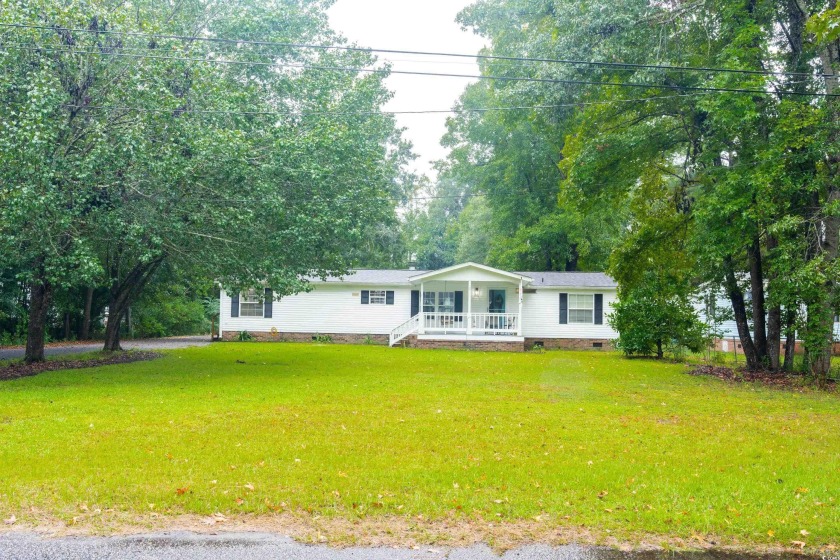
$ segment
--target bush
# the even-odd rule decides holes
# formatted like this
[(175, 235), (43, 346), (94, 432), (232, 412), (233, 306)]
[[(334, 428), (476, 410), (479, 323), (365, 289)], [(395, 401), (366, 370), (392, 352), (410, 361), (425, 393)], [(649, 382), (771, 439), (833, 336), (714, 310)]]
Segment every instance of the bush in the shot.
[(699, 318), (691, 302), (691, 290), (670, 279), (662, 279), (651, 273), (646, 279), (630, 290), (620, 290), (619, 297), (609, 321), (611, 326), (619, 333), (619, 337), (615, 342), (616, 347), (627, 355), (655, 356), (662, 358), (666, 351), (678, 358), (683, 355), (686, 349), (695, 352), (701, 352), (707, 345), (710, 338), (707, 327)]
[(150, 290), (132, 308), (132, 319), (135, 336), (140, 338), (203, 334), (208, 332), (210, 328), (210, 322), (207, 318), (203, 301), (191, 293), (185, 286), (171, 284), (162, 286), (158, 289)]

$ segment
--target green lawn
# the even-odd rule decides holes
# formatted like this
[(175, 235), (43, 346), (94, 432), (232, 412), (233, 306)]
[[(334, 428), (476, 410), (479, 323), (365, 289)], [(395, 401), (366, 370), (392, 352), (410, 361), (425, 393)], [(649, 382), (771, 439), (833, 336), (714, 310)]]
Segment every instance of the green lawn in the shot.
[(60, 372), (0, 383), (0, 515), (31, 523), (48, 518), (67, 520), (78, 514), (80, 505), (133, 514), (158, 514), (271, 513), (278, 509), (346, 519), (399, 516), (408, 518), (521, 521), (591, 529), (631, 541), (644, 533), (685, 538), (709, 534), (724, 543), (789, 545), (794, 539), (813, 545), (837, 543), (840, 527), (840, 399), (836, 395), (779, 391), (688, 376), (681, 365), (624, 359), (615, 353), (557, 352), (517, 354), (406, 350), (362, 346), (225, 343), (174, 352), (157, 361)]

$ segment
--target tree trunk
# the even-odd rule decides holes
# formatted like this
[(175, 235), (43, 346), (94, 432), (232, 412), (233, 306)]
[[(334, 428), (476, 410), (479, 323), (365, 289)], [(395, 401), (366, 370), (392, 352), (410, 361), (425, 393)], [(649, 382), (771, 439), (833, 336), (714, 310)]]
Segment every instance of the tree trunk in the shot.
[(90, 336), (90, 331), (92, 312), (92, 306), (94, 290), (92, 286), (86, 289), (86, 294), (82, 321), (79, 333), (79, 340), (88, 340)]
[[(812, 340), (810, 334), (806, 339), (806, 357), (809, 373), (815, 377), (819, 384), (823, 384), (827, 381), (831, 365), (831, 357), (833, 346), (833, 321), (834, 315), (833, 308), (828, 305), (828, 301), (824, 300), (808, 306), (807, 312), (808, 316), (807, 322), (809, 331), (815, 335)], [(824, 336), (827, 331), (828, 337)]]
[(103, 350), (109, 352), (113, 352), (122, 350), (120, 343), (120, 329), (122, 322), (123, 314), (123, 310), (117, 310), (112, 302), (109, 306), (108, 320), (106, 325), (104, 346)]
[(658, 359), (662, 359), (664, 355), (662, 339), (658, 339), (656, 342), (657, 348), (657, 357)]
[(64, 335), (63, 339), (66, 341), (71, 338), (71, 314), (68, 312), (64, 312)]
[(796, 338), (796, 312), (793, 308), (786, 311), (786, 337), (784, 363), (783, 369), (788, 372), (794, 371), (794, 362)]
[(765, 306), (764, 281), (760, 242), (757, 236), (747, 250), (750, 267), (750, 282), (752, 298), (751, 302), (753, 323), (753, 332), (756, 357), (759, 365), (763, 367), (769, 366), (768, 351), (768, 343), (766, 333)]
[(30, 285), (29, 312), (29, 321), (27, 337), (27, 342), (24, 360), (27, 364), (44, 361), (44, 354), (45, 336), (48, 313), (52, 297), (52, 287), (49, 282), (43, 280), (39, 281), (33, 281)]
[[(767, 316), (767, 353), (770, 370), (777, 371), (781, 368), (781, 359), (780, 355), (781, 351), (782, 315), (781, 305), (777, 302), (770, 307)], [(769, 252), (778, 247), (778, 241), (774, 236), (771, 235), (767, 237), (767, 248)], [(778, 275), (773, 271), (771, 266), (771, 270), (768, 274), (768, 279), (772, 297), (773, 283), (777, 281)]]
[(569, 272), (573, 272), (578, 270), (579, 258), (579, 254), (578, 245), (574, 243), (570, 245), (570, 250), (569, 257), (566, 262), (565, 271)]
[[(815, 328), (817, 332), (809, 334), (808, 338), (813, 344), (818, 342), (818, 346), (805, 349), (810, 371), (821, 382), (826, 381), (830, 370), (834, 336), (833, 329), (833, 317), (838, 295), (838, 284), (832, 275), (828, 275), (822, 296), (813, 304), (808, 306), (808, 328)], [(827, 156), (830, 177), (823, 207), (819, 211), (819, 217), (823, 227), (822, 238), (818, 239), (819, 253), (829, 266), (837, 262), (840, 250), (840, 215), (831, 207), (840, 204), (840, 153), (835, 149)], [(830, 42), (819, 51), (825, 77), (825, 86), (827, 94), (836, 94), (840, 89), (838, 85), (838, 70), (840, 70), (840, 41), (835, 40)], [(840, 141), (840, 105), (835, 97), (826, 101), (829, 111), (831, 129), (828, 135), (828, 146), (837, 146)], [(829, 4), (829, 9), (835, 9), (837, 2), (833, 0)], [(828, 213), (823, 212), (826, 208), (830, 209)], [(812, 311), (817, 317), (811, 317)]]
[(109, 296), (109, 315), (105, 334), (104, 351), (121, 351), (120, 340), (120, 328), (122, 320), (126, 317), (131, 304), (136, 297), (140, 293), (162, 263), (165, 257), (159, 257), (155, 260), (145, 263), (137, 263), (121, 282), (113, 278)]
[(747, 368), (753, 370), (758, 369), (760, 365), (757, 356), (755, 347), (750, 333), (743, 293), (737, 283), (733, 266), (730, 259), (727, 259), (725, 264), (726, 270), (725, 276), (726, 287), (732, 306), (742, 348), (745, 358)]

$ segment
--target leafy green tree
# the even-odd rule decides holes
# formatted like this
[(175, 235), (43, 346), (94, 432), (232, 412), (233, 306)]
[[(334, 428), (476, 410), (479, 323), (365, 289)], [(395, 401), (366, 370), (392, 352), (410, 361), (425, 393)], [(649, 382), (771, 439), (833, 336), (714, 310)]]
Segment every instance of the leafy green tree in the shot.
[(667, 351), (678, 355), (683, 348), (696, 352), (703, 350), (710, 340), (707, 327), (698, 317), (692, 303), (694, 296), (693, 289), (685, 282), (673, 277), (667, 270), (645, 272), (640, 283), (629, 289), (621, 289), (609, 321), (610, 325), (620, 334), (615, 346), (627, 355), (655, 356), (661, 359)]
[(331, 43), (343, 40), (329, 29), (324, 12), (329, 2), (307, 2), (239, 0), (211, 6), (198, 0), (189, 0), (173, 5), (141, 0), (125, 6), (99, 1), (77, 4), (3, 2), (0, 23), (33, 25), (11, 31), (15, 42), (0, 55), (7, 77), (0, 93), (5, 102), (0, 127), (0, 250), (4, 268), (17, 266), (31, 288), (27, 361), (42, 360), (45, 325), (55, 286), (103, 283), (108, 287), (109, 320), (105, 335), (105, 349), (118, 350), (122, 318), (161, 268), (169, 262), (193, 277), (217, 278), (232, 290), (268, 282), (279, 296), (306, 289), (306, 277), (345, 272), (371, 228), (394, 219), (394, 200), (404, 195), (401, 166), (409, 155), (392, 118), (377, 111), (390, 96), (379, 75), (356, 74), (323, 68), (366, 66), (374, 61), (367, 52), (315, 51), (244, 42), (224, 43), (166, 37), (180, 35), (290, 43)]

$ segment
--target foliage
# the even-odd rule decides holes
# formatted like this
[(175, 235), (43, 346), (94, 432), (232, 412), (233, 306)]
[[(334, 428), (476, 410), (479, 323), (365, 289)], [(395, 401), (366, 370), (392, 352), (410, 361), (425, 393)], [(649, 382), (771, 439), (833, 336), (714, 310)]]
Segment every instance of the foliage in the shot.
[[(150, 0), (114, 5), (103, 0), (66, 4), (40, 0), (23, 3), (3, 0), (0, 22), (38, 26), (8, 31), (14, 39), (0, 55), (5, 77), (0, 93), (4, 100), (0, 134), (0, 269), (16, 268), (19, 280), (41, 288), (32, 292), (49, 304), (54, 286), (101, 285), (109, 290), (108, 305), (116, 326), (162, 265), (173, 264), (191, 278), (215, 278), (233, 289), (268, 282), (279, 296), (306, 289), (307, 278), (342, 272), (362, 257), (353, 253), (372, 232), (395, 220), (395, 201), (405, 196), (402, 166), (411, 155), (391, 116), (378, 110), (390, 97), (381, 74), (328, 71), (324, 68), (363, 67), (375, 62), (371, 54), (359, 51), (311, 51), (244, 42), (232, 44), (161, 37), (192, 34), (195, 28), (210, 36), (290, 43), (335, 43), (343, 40), (328, 27), (324, 11), (330, 3), (238, 0), (216, 4), (190, 0), (171, 5)], [(119, 331), (106, 330), (106, 347), (119, 345)], [(368, 258), (377, 247), (361, 251)]]
[[(374, 346), (227, 343), (169, 352), (160, 360), (97, 369), (56, 372), (0, 384), (0, 511), (4, 519), (15, 513), (21, 525), (61, 520), (72, 511), (79, 529), (100, 529), (103, 516), (77, 513), (81, 507), (119, 510), (121, 518), (144, 523), (151, 503), (165, 522), (182, 514), (273, 517), (278, 506), (292, 515), (321, 516), (321, 524), (394, 520), (474, 524), (478, 521), (520, 528), (530, 522), (536, 531), (584, 530), (601, 538), (635, 542), (658, 535), (656, 542), (702, 538), (723, 545), (788, 547), (793, 539), (808, 543), (806, 550), (837, 542), (840, 526), (836, 512), (840, 409), (837, 395), (810, 391), (783, 391), (686, 375), (684, 366), (645, 360), (628, 360), (613, 352), (482, 353), (435, 350), (398, 351)], [(68, 448), (74, 450), (73, 461), (65, 461)]]
[(253, 340), (253, 336), (247, 331), (240, 331), (236, 339), (240, 342), (248, 342)]
[(132, 316), (134, 336), (138, 338), (162, 337), (171, 336), (201, 334), (208, 332), (210, 326), (203, 302), (183, 286), (171, 285), (162, 288), (149, 290), (132, 308)]
[(681, 354), (683, 349), (698, 353), (705, 348), (710, 340), (706, 326), (698, 317), (692, 303), (692, 293), (689, 286), (666, 272), (660, 274), (648, 273), (635, 288), (621, 290), (609, 320), (610, 325), (620, 334), (615, 346), (626, 355), (655, 356), (662, 358), (665, 352)]
[[(487, 196), (492, 208), (494, 234), (487, 260), (509, 267), (602, 268), (607, 261), (626, 293), (634, 291), (639, 279), (668, 265), (677, 270), (678, 281), (724, 291), (730, 299), (750, 367), (783, 368), (778, 349), (782, 333), (798, 331), (808, 350), (810, 367), (817, 376), (828, 373), (832, 311), (838, 307), (840, 224), (840, 102), (812, 94), (840, 92), (835, 76), (840, 67), (837, 3), (815, 0), (792, 2), (709, 0), (686, 3), (653, 3), (643, 0), (573, 2), (568, 0), (498, 0), (477, 2), (459, 14), (459, 22), (488, 39), (488, 53), (499, 57), (481, 61), (486, 75), (537, 78), (544, 81), (488, 80), (467, 87), (458, 108), (505, 107), (509, 110), (460, 113), (451, 120), (446, 142), (453, 150), (442, 173)], [(521, 61), (511, 56), (586, 61), (580, 64)], [(680, 67), (727, 68), (742, 72), (684, 70)], [(802, 306), (809, 310), (803, 317), (794, 311)]]
[(326, 335), (318, 333), (313, 338), (314, 342), (318, 344), (332, 344), (333, 340), (331, 335)]

